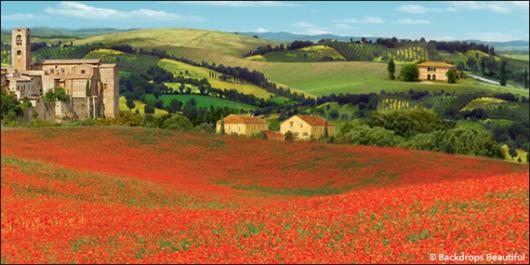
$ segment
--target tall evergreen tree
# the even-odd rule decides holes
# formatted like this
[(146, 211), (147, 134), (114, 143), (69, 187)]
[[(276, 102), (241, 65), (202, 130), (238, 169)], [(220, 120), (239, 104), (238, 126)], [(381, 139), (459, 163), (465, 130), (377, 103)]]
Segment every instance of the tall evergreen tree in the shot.
[(224, 121), (224, 117), (221, 117), (220, 130), (220, 134), (223, 135), (225, 134)]
[(524, 88), (528, 88), (528, 68), (525, 68), (524, 71)]
[(394, 57), (391, 57), (389, 63), (388, 61), (387, 71), (388, 69), (389, 78), (392, 80), (396, 79), (395, 78), (395, 64), (393, 58)]
[(506, 76), (506, 62), (504, 59), (501, 63), (500, 72), (500, 85), (502, 86), (506, 86), (506, 81), (507, 83)]

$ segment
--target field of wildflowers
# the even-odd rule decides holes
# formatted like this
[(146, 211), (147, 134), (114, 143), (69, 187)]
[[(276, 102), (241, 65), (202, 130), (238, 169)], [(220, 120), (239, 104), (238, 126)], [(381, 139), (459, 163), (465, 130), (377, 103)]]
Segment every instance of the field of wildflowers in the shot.
[(388, 148), (359, 147), (310, 143), (282, 143), (260, 140), (174, 132), (163, 129), (117, 128), (54, 128), (2, 130), (1, 151), (1, 259), (2, 263), (260, 263), (441, 263), (431, 255), (507, 255), (516, 253), (524, 256), (523, 260), (503, 261), (507, 263), (528, 263), (529, 225), (529, 179), (527, 166), (490, 159)]

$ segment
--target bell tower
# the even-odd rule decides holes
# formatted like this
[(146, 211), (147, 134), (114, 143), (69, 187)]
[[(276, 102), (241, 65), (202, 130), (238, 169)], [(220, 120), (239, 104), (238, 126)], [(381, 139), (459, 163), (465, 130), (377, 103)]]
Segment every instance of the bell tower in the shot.
[(12, 41), (11, 46), (12, 64), (13, 68), (19, 71), (23, 71), (30, 70), (31, 64), (31, 56), (30, 52), (31, 48), (30, 29), (28, 28), (14, 28), (12, 31)]

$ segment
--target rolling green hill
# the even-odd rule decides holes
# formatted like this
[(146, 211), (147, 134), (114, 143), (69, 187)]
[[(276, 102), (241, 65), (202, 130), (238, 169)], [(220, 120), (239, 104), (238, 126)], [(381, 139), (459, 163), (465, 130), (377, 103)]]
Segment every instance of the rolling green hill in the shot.
[(165, 46), (174, 47), (191, 47), (209, 50), (228, 55), (241, 56), (249, 51), (254, 49), (259, 46), (275, 43), (273, 41), (265, 40), (237, 34), (195, 29), (143, 29), (95, 36), (75, 41), (74, 44), (78, 45), (83, 44), (101, 42), (107, 44), (128, 44), (134, 47), (152, 48)]
[[(290, 87), (295, 91), (301, 91), (310, 96), (328, 95), (334, 93), (359, 93), (387, 91), (401, 91), (413, 89), (436, 91), (442, 90), (455, 92), (484, 91), (490, 93), (508, 92), (527, 96), (527, 90), (512, 88), (504, 88), (471, 80), (462, 80), (457, 84), (419, 82), (415, 83), (409, 83), (387, 80), (386, 63), (370, 62), (342, 61), (326, 62), (271, 62), (245, 59), (243, 55), (249, 51), (272, 42), (247, 36), (211, 31), (187, 29), (145, 29), (91, 37), (76, 41), (75, 44), (81, 44), (95, 42), (102, 42), (110, 44), (129, 44), (136, 47), (156, 47), (178, 57), (188, 58), (197, 62), (205, 61), (211, 63), (243, 67), (264, 73), (268, 79), (278, 84)], [(420, 58), (425, 52), (418, 48), (409, 47), (398, 53), (405, 58)]]
[(158, 66), (166, 70), (171, 72), (176, 76), (180, 75), (185, 77), (199, 79), (206, 78), (212, 87), (222, 89), (234, 89), (245, 94), (252, 94), (257, 97), (267, 99), (274, 95), (260, 87), (250, 84), (244, 83), (239, 80), (234, 80), (233, 78), (225, 80), (221, 80), (220, 78), (222, 74), (203, 67), (195, 66), (174, 60), (167, 59), (163, 59), (158, 62)]
[[(250, 105), (228, 100), (208, 96), (196, 95), (161, 95), (160, 98), (165, 106), (169, 106), (171, 100), (175, 99), (179, 101), (184, 105), (192, 98), (194, 98), (197, 104), (197, 107), (202, 108), (209, 108), (210, 106), (219, 107), (223, 108), (226, 107), (233, 109), (237, 109), (252, 110), (257, 107)], [(155, 102), (156, 100), (154, 96), (149, 94), (146, 98), (147, 102)]]
[[(169, 48), (167, 51), (179, 57), (184, 57), (199, 61), (203, 61), (230, 66), (239, 66), (262, 72), (272, 81), (285, 85), (310, 95), (317, 96), (335, 93), (362, 93), (386, 91), (407, 91), (411, 89), (426, 90), (435, 92), (443, 90), (447, 92), (465, 93), (477, 91), (483, 91), (490, 94), (507, 92), (522, 96), (528, 96), (527, 90), (513, 87), (502, 87), (473, 80), (459, 80), (457, 84), (451, 84), (440, 82), (431, 83), (423, 82), (406, 82), (387, 80), (386, 63), (346, 61), (326, 62), (267, 62), (253, 61), (206, 50), (194, 48)], [(399, 72), (399, 64), (396, 71)]]
[(341, 61), (346, 59), (342, 55), (332, 48), (324, 45), (316, 45), (312, 46), (301, 48), (297, 50), (288, 50), (276, 51), (262, 55), (257, 55), (246, 57), (250, 60), (263, 61), (276, 62), (274, 61), (283, 62), (295, 62), (328, 61)]

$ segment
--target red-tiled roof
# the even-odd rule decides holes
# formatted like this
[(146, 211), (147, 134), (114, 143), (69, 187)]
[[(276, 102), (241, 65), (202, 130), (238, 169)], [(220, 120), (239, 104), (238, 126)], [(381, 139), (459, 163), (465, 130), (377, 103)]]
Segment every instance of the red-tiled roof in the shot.
[(275, 131), (264, 131), (265, 136), (267, 139), (272, 138), (284, 138), (284, 135), (282, 133)]
[[(231, 114), (224, 118), (224, 123), (227, 124), (234, 124), (234, 123), (238, 124), (242, 123), (243, 124), (266, 124), (266, 121), (258, 117), (246, 115), (239, 115)], [(220, 121), (217, 122), (220, 123)]]
[(444, 62), (436, 61), (428, 61), (418, 64), (419, 67), (445, 67), (449, 68), (454, 66), (452, 65)]
[[(326, 120), (318, 116), (310, 115), (296, 115), (299, 117), (310, 125), (315, 126), (325, 126), (326, 124)], [(334, 126), (328, 122), (328, 126), (330, 127)]]

